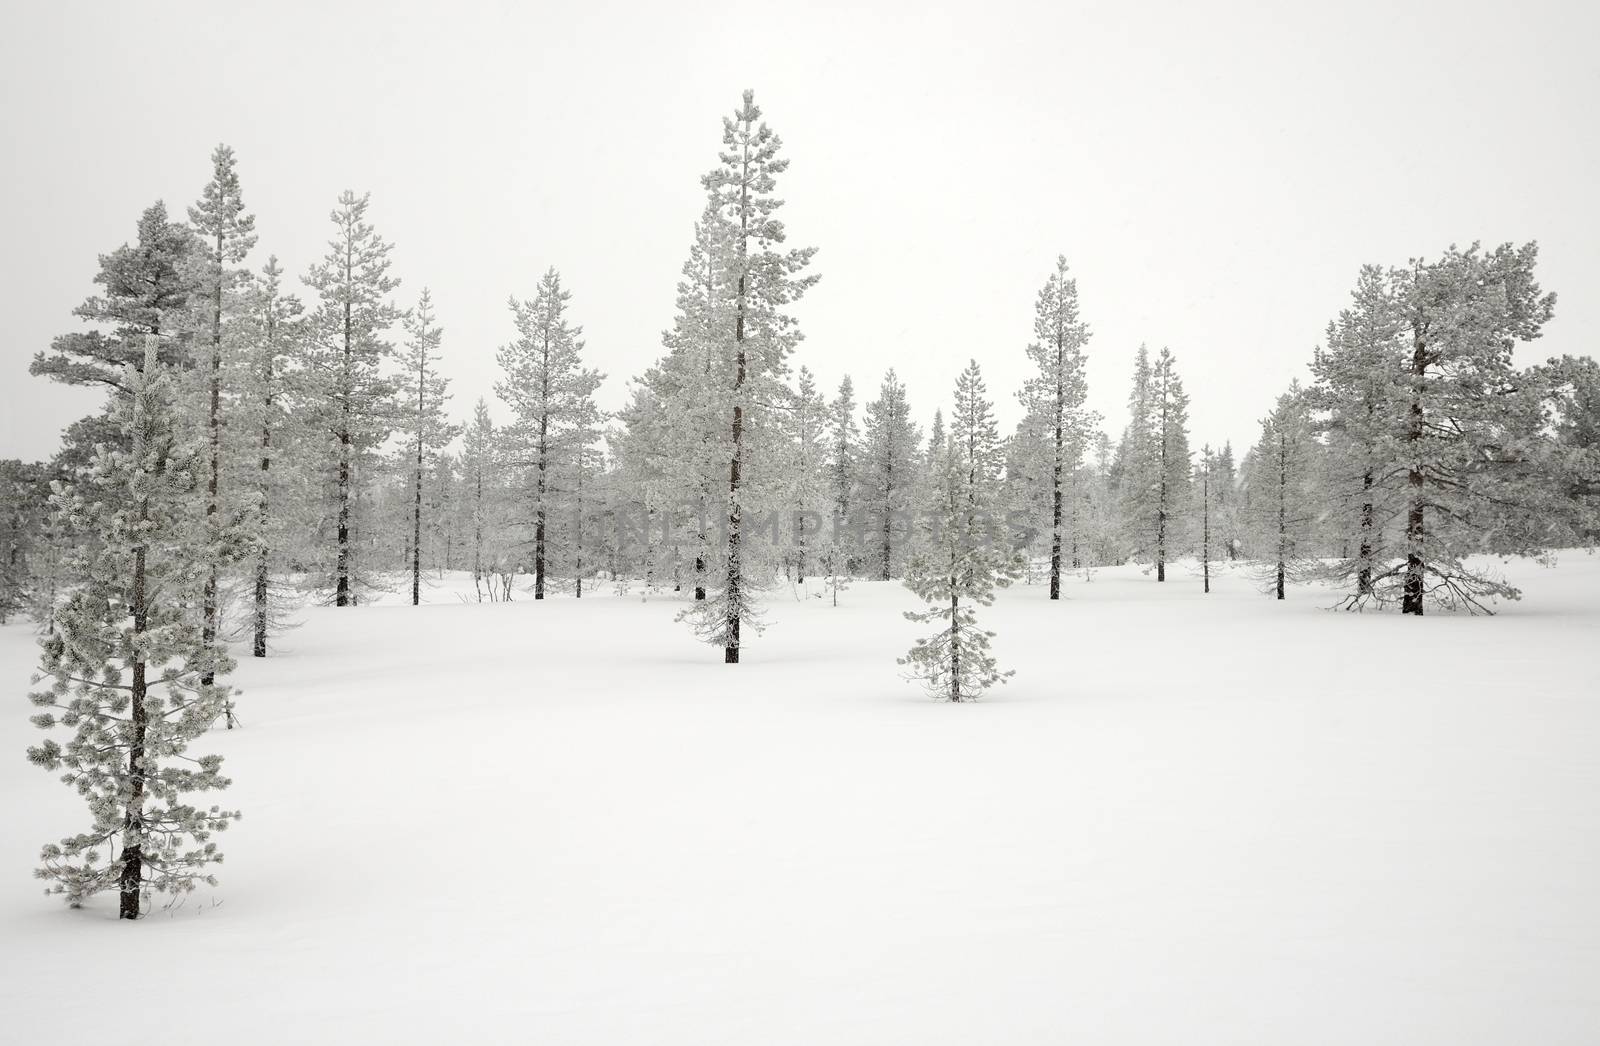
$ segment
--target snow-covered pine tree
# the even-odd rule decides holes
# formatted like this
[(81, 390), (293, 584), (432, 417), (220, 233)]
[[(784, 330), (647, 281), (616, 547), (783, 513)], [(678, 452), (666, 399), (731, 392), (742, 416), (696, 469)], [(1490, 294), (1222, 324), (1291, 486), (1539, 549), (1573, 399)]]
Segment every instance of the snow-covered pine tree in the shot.
[(826, 469), (827, 441), (827, 407), (808, 368), (799, 367), (796, 385), (788, 397), (779, 427), (784, 439), (789, 460), (784, 468), (790, 514), (789, 531), (793, 539), (792, 557), (793, 577), (797, 585), (803, 583), (824, 539), (821, 522), (830, 505), (828, 474)]
[(1478, 551), (1527, 552), (1535, 550), (1501, 520), (1522, 514), (1520, 488), (1538, 479), (1529, 463), (1544, 420), (1536, 389), (1522, 386), (1512, 361), (1514, 345), (1537, 338), (1553, 313), (1555, 295), (1542, 293), (1533, 273), (1538, 246), (1531, 242), (1518, 248), (1508, 243), (1486, 252), (1476, 244), (1463, 251), (1452, 246), (1437, 262), (1414, 261), (1390, 276), (1410, 343), (1400, 394), (1407, 414), (1403, 429), (1391, 439), (1392, 459), (1405, 468), (1405, 564), (1389, 574), (1401, 578), (1403, 614), (1421, 615), (1429, 598), (1443, 606), (1482, 610), (1492, 597), (1519, 598), (1518, 590), (1464, 563), (1466, 555)]
[(439, 373), (439, 350), (443, 333), (434, 314), (430, 291), (424, 287), (416, 308), (403, 319), (408, 338), (402, 362), (405, 376), (404, 398), (405, 407), (399, 428), (404, 437), (411, 475), (411, 599), (413, 605), (420, 605), (424, 495), (425, 479), (440, 452), (460, 434), (460, 427), (450, 422), (445, 412), (445, 405), (449, 398), (448, 379)]
[(752, 500), (746, 468), (751, 463), (749, 437), (770, 425), (767, 415), (786, 373), (788, 357), (802, 335), (787, 310), (818, 278), (804, 274), (815, 248), (780, 249), (787, 237), (783, 222), (775, 216), (783, 203), (775, 195), (777, 178), (789, 165), (780, 155), (782, 141), (762, 120), (751, 91), (746, 90), (734, 116), (724, 119), (723, 146), (718, 165), (701, 180), (729, 235), (725, 270), (730, 374), (720, 369), (709, 377), (728, 395), (729, 414), (726, 435), (717, 440), (727, 461), (725, 574), (716, 596), (692, 606), (688, 614), (701, 638), (724, 648), (724, 663), (739, 663), (744, 624), (758, 621), (752, 588), (757, 579), (746, 570), (743, 526), (745, 510)]
[(284, 601), (274, 580), (274, 570), (282, 568), (287, 537), (294, 525), (286, 503), (295, 499), (297, 477), (284, 468), (283, 458), (294, 422), (287, 405), (287, 363), (301, 351), (304, 334), (303, 305), (297, 297), (282, 290), (283, 271), (274, 255), (249, 286), (243, 326), (245, 349), (239, 362), (238, 375), (240, 430), (253, 451), (253, 521), (250, 539), (253, 551), (250, 627), (253, 657), (266, 657), (270, 635), (283, 626)]
[(1339, 557), (1327, 561), (1319, 573), (1332, 584), (1354, 587), (1339, 604), (1352, 610), (1387, 597), (1389, 586), (1381, 594), (1374, 583), (1383, 563), (1391, 558), (1392, 525), (1403, 510), (1388, 457), (1403, 410), (1398, 395), (1401, 388), (1405, 342), (1402, 316), (1385, 271), (1376, 266), (1363, 266), (1350, 304), (1328, 327), (1325, 345), (1317, 347), (1311, 367), (1315, 382), (1308, 394), (1308, 403), (1317, 413), (1330, 448), (1329, 507), (1339, 537)]
[(878, 577), (887, 581), (896, 575), (908, 551), (903, 545), (909, 533), (918, 466), (919, 427), (912, 421), (906, 390), (892, 368), (885, 374), (877, 399), (868, 403), (856, 501), (873, 553), (869, 561)]
[(1008, 585), (1021, 574), (1021, 558), (1006, 547), (993, 513), (1001, 505), (1003, 450), (979, 367), (973, 360), (958, 379), (949, 441), (929, 467), (939, 479), (930, 509), (937, 521), (928, 541), (911, 556), (904, 584), (929, 605), (926, 610), (906, 613), (907, 619), (923, 624), (938, 622), (940, 627), (933, 635), (920, 639), (899, 662), (936, 698), (955, 702), (973, 700), (1014, 673), (1000, 671), (989, 647), (993, 634), (978, 627), (976, 609), (992, 604), (996, 588)]
[(508, 601), (512, 595), (510, 581), (514, 570), (507, 525), (507, 503), (505, 468), (508, 453), (484, 401), (481, 397), (475, 405), (472, 422), (465, 429), (461, 459), (461, 505), (464, 517), (464, 530), (469, 541), (468, 558), (474, 581), (474, 592), (478, 601)]
[[(606, 510), (615, 539), (614, 558), (608, 567), (621, 584), (629, 577), (644, 579), (647, 595), (663, 577), (671, 576), (675, 592), (687, 583), (694, 587), (696, 600), (705, 599), (705, 580), (711, 552), (710, 535), (702, 528), (693, 530), (684, 548), (665, 539), (684, 533), (685, 520), (708, 518), (710, 472), (698, 468), (697, 441), (684, 435), (693, 422), (672, 408), (678, 400), (672, 389), (677, 358), (670, 355), (633, 384), (629, 401), (617, 416), (619, 423), (607, 436), (615, 473)], [(671, 521), (670, 533), (663, 533), (662, 520)], [(685, 559), (694, 565), (686, 570)]]
[(364, 581), (356, 559), (356, 511), (362, 499), (363, 457), (383, 443), (393, 430), (395, 381), (383, 371), (395, 353), (386, 336), (402, 315), (389, 298), (400, 282), (389, 274), (391, 245), (365, 220), (371, 195), (344, 191), (330, 217), (335, 229), (324, 258), (310, 269), (303, 282), (318, 294), (318, 306), (312, 315), (301, 363), (308, 401), (331, 443), (332, 494), (335, 514), (334, 559), (331, 573), (334, 606), (354, 606)]
[(1050, 522), (1050, 599), (1059, 599), (1064, 525), (1072, 506), (1071, 484), (1081, 463), (1089, 424), (1082, 414), (1087, 391), (1082, 350), (1091, 333), (1080, 317), (1076, 279), (1070, 277), (1064, 254), (1039, 294), (1036, 304), (1034, 327), (1035, 340), (1026, 350), (1036, 369), (1021, 396), (1030, 410), (1043, 413), (1041, 420), (1047, 439)]
[[(196, 248), (193, 234), (184, 225), (170, 221), (164, 203), (157, 201), (142, 213), (137, 225), (137, 240), (99, 257), (100, 270), (94, 280), (103, 290), (74, 309), (75, 317), (113, 329), (68, 333), (53, 339), (49, 353), (36, 353), (29, 372), (68, 384), (104, 387), (124, 395), (129, 392), (124, 383), (127, 365), (142, 366), (145, 334), (161, 335), (160, 354), (164, 364), (186, 363), (188, 356), (187, 338), (171, 336), (181, 333), (194, 288), (189, 256)], [(114, 434), (116, 427), (105, 421), (107, 435)]]
[(519, 463), (531, 473), (531, 517), (533, 529), (534, 599), (543, 600), (554, 553), (552, 519), (571, 510), (567, 480), (581, 449), (593, 443), (600, 416), (593, 397), (604, 375), (582, 366), (582, 326), (571, 324), (566, 313), (571, 295), (562, 285), (560, 274), (553, 266), (542, 277), (533, 300), (510, 303), (519, 337), (499, 350), (498, 360), (505, 376), (496, 385), (497, 394), (516, 411), (518, 419)]
[(1316, 442), (1304, 392), (1296, 381), (1278, 400), (1273, 411), (1262, 420), (1259, 441), (1246, 456), (1245, 480), (1248, 492), (1247, 546), (1259, 566), (1257, 574), (1264, 590), (1283, 600), (1287, 584), (1313, 575), (1319, 567), (1314, 544), (1318, 502), (1316, 478), (1320, 467), (1320, 448)]
[[(232, 525), (223, 512), (223, 482), (224, 326), (233, 307), (234, 291), (250, 278), (242, 264), (256, 241), (254, 216), (246, 214), (233, 149), (220, 143), (212, 153), (212, 176), (198, 202), (187, 209), (195, 247), (189, 252), (194, 300), (199, 304), (197, 342), (203, 343), (203, 400), (207, 448), (206, 481), (206, 521), (213, 533), (202, 602), (203, 642), (212, 643), (219, 634), (219, 574), (227, 558), (219, 532)], [(230, 704), (226, 718), (230, 730), (235, 724)]]
[[(229, 689), (213, 680), (233, 667), (223, 647), (205, 638), (190, 609), (201, 600), (212, 540), (204, 516), (203, 457), (173, 419), (171, 374), (157, 359), (156, 338), (151, 335), (142, 367), (129, 365), (118, 385), (128, 391), (113, 414), (128, 450), (105, 446), (79, 481), (61, 485), (54, 500), (61, 522), (80, 538), (75, 545), (77, 585), (41, 642), (41, 676), (51, 683), (29, 697), (41, 711), (32, 720), (41, 730), (72, 729), (64, 745), (53, 737), (27, 750), (30, 761), (61, 776), (89, 802), (92, 827), (43, 848), (38, 875), (75, 907), (102, 890), (118, 890), (120, 918), (138, 919), (149, 893), (182, 893), (213, 879), (206, 868), (222, 859), (211, 836), (238, 815), (214, 806), (200, 810), (183, 799), (186, 793), (225, 788), (220, 756), (187, 757), (186, 750), (222, 713)], [(103, 866), (98, 861), (101, 848), (121, 847)]]
[(1211, 564), (1213, 560), (1213, 545), (1212, 540), (1215, 497), (1213, 491), (1216, 468), (1216, 459), (1208, 442), (1203, 446), (1196, 470), (1195, 484), (1200, 488), (1201, 537), (1199, 547), (1199, 557), (1202, 569), (1203, 592), (1208, 595), (1211, 590)]
[(1540, 386), (1546, 390), (1547, 409), (1554, 443), (1548, 449), (1548, 470), (1554, 478), (1553, 486), (1566, 503), (1555, 515), (1563, 518), (1564, 533), (1553, 536), (1561, 544), (1593, 546), (1600, 542), (1600, 364), (1594, 358), (1570, 355), (1553, 359), (1535, 369)]
[[(732, 292), (728, 276), (732, 235), (727, 219), (715, 200), (709, 200), (694, 229), (694, 238), (678, 285), (673, 326), (662, 334), (667, 354), (643, 377), (633, 403), (623, 416), (626, 426), (619, 464), (633, 494), (632, 508), (638, 516), (662, 526), (648, 526), (643, 554), (651, 574), (658, 569), (670, 571), (677, 591), (687, 580), (696, 601), (703, 601), (725, 553), (712, 529), (724, 512), (727, 459), (723, 438), (731, 408), (731, 382), (723, 379), (732, 372)], [(662, 543), (661, 530), (670, 531), (671, 546)]]
[(1191, 462), (1187, 433), (1188, 401), (1170, 349), (1163, 348), (1152, 366), (1148, 363), (1146, 353), (1141, 345), (1131, 405), (1143, 415), (1135, 415), (1125, 438), (1129, 444), (1124, 481), (1124, 496), (1136, 550), (1154, 564), (1157, 581), (1165, 582), (1167, 561), (1184, 547), (1186, 536), (1182, 531), (1190, 494)]
[(837, 606), (837, 597), (855, 568), (857, 548), (848, 536), (859, 465), (860, 441), (852, 379), (846, 374), (842, 379), (836, 396), (828, 405), (827, 428), (828, 451), (826, 467), (831, 519), (827, 520), (828, 533), (822, 554), (834, 605)]

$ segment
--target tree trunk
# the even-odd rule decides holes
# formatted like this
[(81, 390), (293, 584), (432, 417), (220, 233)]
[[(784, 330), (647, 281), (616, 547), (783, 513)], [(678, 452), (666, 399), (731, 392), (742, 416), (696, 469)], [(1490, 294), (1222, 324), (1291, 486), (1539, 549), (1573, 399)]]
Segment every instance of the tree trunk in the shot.
[(1424, 615), (1424, 584), (1425, 562), (1423, 556), (1423, 545), (1425, 540), (1424, 479), (1420, 458), (1424, 431), (1424, 414), (1421, 397), (1421, 386), (1428, 364), (1426, 341), (1419, 332), (1414, 338), (1412, 373), (1417, 382), (1411, 405), (1407, 439), (1412, 451), (1412, 462), (1408, 472), (1408, 482), (1411, 492), (1411, 501), (1407, 517), (1406, 531), (1408, 550), (1402, 605), (1402, 614), (1420, 616)]
[(345, 272), (346, 300), (344, 306), (340, 398), (339, 460), (337, 482), (338, 510), (335, 606), (352, 606), (350, 575), (350, 488), (351, 476), (353, 371), (352, 348), (352, 311), (348, 292), (352, 277), (352, 261), (347, 237)]
[[(143, 638), (148, 626), (147, 545), (141, 544), (134, 551), (131, 605), (134, 656), (130, 664), (132, 678), (130, 691), (128, 789), (125, 801), (119, 885), (119, 919), (134, 920), (140, 918), (143, 859), (144, 802), (147, 770), (145, 755), (148, 726), (147, 699), (148, 695), (147, 664), (141, 651)], [(153, 336), (146, 344), (145, 367), (137, 395), (134, 443), (134, 460), (139, 470), (146, 471), (146, 431), (148, 420), (145, 405), (156, 357), (156, 345)], [(148, 485), (141, 485), (136, 493), (140, 530), (143, 534), (150, 515)]]
[(890, 458), (885, 465), (885, 489), (882, 552), (883, 562), (881, 579), (885, 581), (891, 580), (892, 568), (892, 502), (893, 480), (892, 445), (890, 445)]
[[(209, 649), (216, 639), (218, 628), (218, 573), (216, 543), (216, 518), (219, 510), (221, 351), (222, 290), (224, 238), (219, 230), (215, 243), (215, 261), (217, 268), (214, 274), (208, 412), (209, 471), (207, 486), (206, 521), (207, 541), (212, 547), (207, 559), (207, 574), (203, 597), (202, 641)], [(214, 671), (209, 666), (200, 674), (201, 685), (210, 685), (214, 680)], [(230, 730), (233, 725), (230, 708), (227, 718)]]
[[(959, 599), (953, 583), (951, 597), (951, 701), (956, 702), (962, 701), (961, 684), (961, 660), (959, 622)], [(957, 580), (952, 572), (952, 583)]]
[(1049, 599), (1057, 601), (1060, 597), (1060, 578), (1062, 558), (1062, 530), (1063, 508), (1062, 480), (1064, 447), (1063, 434), (1064, 391), (1060, 377), (1061, 359), (1061, 346), (1058, 338), (1056, 363), (1057, 377), (1055, 391), (1054, 432), (1054, 452), (1052, 482), (1052, 532)]
[(1276, 568), (1276, 598), (1282, 601), (1285, 597), (1286, 560), (1288, 555), (1288, 543), (1286, 519), (1287, 499), (1287, 438), (1280, 434), (1280, 481), (1278, 513), (1278, 560)]
[(1363, 474), (1363, 488), (1364, 494), (1360, 518), (1361, 540), (1359, 550), (1360, 567), (1357, 578), (1358, 595), (1363, 596), (1371, 595), (1373, 591), (1373, 575), (1372, 560), (1374, 549), (1372, 543), (1372, 534), (1374, 526), (1374, 506), (1371, 494), (1374, 478), (1370, 469)]

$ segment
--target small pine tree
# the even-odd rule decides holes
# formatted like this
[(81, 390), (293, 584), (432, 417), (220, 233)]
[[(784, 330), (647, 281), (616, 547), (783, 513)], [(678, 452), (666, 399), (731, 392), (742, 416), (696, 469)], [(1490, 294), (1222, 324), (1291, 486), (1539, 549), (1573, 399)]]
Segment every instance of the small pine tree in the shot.
[(406, 439), (412, 478), (411, 547), (411, 599), (413, 605), (420, 605), (424, 485), (432, 459), (460, 433), (460, 428), (447, 420), (444, 407), (449, 398), (448, 380), (438, 373), (438, 352), (443, 333), (436, 320), (429, 290), (424, 288), (416, 309), (404, 319), (405, 328), (410, 337), (404, 358), (406, 409), (401, 426)]
[[(90, 829), (44, 847), (38, 875), (75, 907), (101, 891), (117, 889), (121, 919), (139, 919), (148, 893), (182, 893), (214, 880), (206, 868), (222, 859), (211, 837), (238, 815), (217, 807), (201, 810), (182, 800), (185, 793), (226, 788), (220, 756), (186, 757), (188, 743), (203, 735), (223, 711), (230, 688), (207, 681), (232, 669), (232, 661), (195, 621), (190, 608), (202, 598), (205, 554), (211, 545), (197, 478), (205, 463), (172, 420), (170, 375), (159, 365), (152, 336), (142, 370), (130, 367), (125, 382), (131, 396), (116, 406), (116, 419), (130, 450), (104, 448), (81, 480), (59, 488), (55, 502), (61, 522), (78, 536), (75, 568), (82, 579), (41, 641), (41, 678), (50, 677), (50, 685), (29, 695), (41, 712), (31, 720), (44, 731), (66, 726), (74, 732), (64, 745), (53, 738), (28, 749), (29, 761), (54, 772), (87, 799), (93, 821)], [(120, 850), (102, 866), (98, 853), (120, 842)]]
[(1258, 578), (1264, 590), (1284, 600), (1287, 584), (1316, 574), (1321, 564), (1313, 557), (1317, 501), (1315, 480), (1319, 449), (1313, 437), (1305, 396), (1297, 382), (1279, 399), (1272, 413), (1261, 421), (1261, 439), (1246, 457), (1247, 510), (1245, 520), (1252, 555), (1259, 565)]
[(955, 702), (973, 700), (1014, 673), (1000, 671), (989, 647), (993, 634), (978, 627), (976, 609), (991, 605), (997, 588), (1007, 586), (1021, 574), (1021, 558), (1003, 545), (992, 515), (1000, 499), (1000, 476), (1003, 459), (998, 432), (978, 365), (973, 360), (958, 379), (950, 437), (930, 467), (938, 481), (929, 510), (935, 520), (928, 542), (912, 556), (903, 584), (930, 605), (926, 610), (906, 613), (907, 619), (922, 624), (938, 622), (940, 630), (919, 640), (898, 663), (907, 667), (911, 678), (920, 680), (933, 698)]

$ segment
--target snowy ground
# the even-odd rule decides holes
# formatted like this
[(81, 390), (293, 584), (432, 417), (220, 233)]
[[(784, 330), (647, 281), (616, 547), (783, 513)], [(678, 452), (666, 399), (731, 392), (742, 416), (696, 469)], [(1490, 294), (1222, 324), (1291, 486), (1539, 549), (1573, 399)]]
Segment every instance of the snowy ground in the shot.
[[(732, 668), (673, 621), (672, 600), (614, 596), (467, 606), (442, 582), (427, 605), (314, 610), (276, 658), (241, 665), (243, 731), (213, 734), (246, 819), (226, 836), (221, 885), (137, 926), (114, 921), (114, 897), (70, 912), (28, 877), (40, 844), (81, 827), (85, 815), (71, 793), (21, 757), (34, 735), (23, 694), (35, 650), (27, 626), (0, 628), (0, 679), (12, 708), (0, 725), (0, 1008), (6, 1041), (83, 1043), (125, 1036), (124, 1017), (165, 1044), (322, 1042), (765, 1043), (1578, 1044), (1600, 1035), (1600, 559), (1569, 552), (1556, 569), (1510, 564), (1527, 597), (1494, 618), (1329, 614), (1327, 593), (1299, 590), (1278, 605), (1231, 577), (1209, 598), (1186, 575), (1161, 587), (1134, 569), (1104, 570), (1051, 606), (1041, 586), (1013, 589), (988, 616), (1013, 683), (972, 706), (935, 705), (901, 679), (894, 663), (918, 627), (898, 619), (910, 596), (893, 584), (856, 584), (839, 608), (776, 594), (769, 629)], [(137, 988), (121, 965), (132, 959), (149, 975)]]

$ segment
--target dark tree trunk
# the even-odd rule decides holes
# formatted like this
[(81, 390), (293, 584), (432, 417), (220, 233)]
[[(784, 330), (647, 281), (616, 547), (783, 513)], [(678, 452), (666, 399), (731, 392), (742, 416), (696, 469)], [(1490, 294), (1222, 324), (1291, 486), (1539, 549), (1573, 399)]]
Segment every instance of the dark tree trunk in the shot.
[(1287, 528), (1287, 478), (1288, 474), (1287, 453), (1287, 438), (1280, 433), (1280, 480), (1278, 514), (1278, 559), (1276, 571), (1276, 598), (1282, 601), (1285, 597), (1286, 560), (1289, 554)]
[[(148, 724), (147, 699), (148, 695), (147, 664), (140, 650), (148, 625), (147, 546), (141, 545), (135, 548), (130, 609), (132, 618), (135, 655), (131, 663), (129, 725), (128, 788), (125, 800), (119, 886), (119, 919), (135, 920), (140, 917), (144, 859), (143, 851), (144, 805), (147, 768), (145, 759)], [(145, 368), (139, 392), (134, 440), (134, 457), (137, 469), (146, 470), (146, 431), (148, 420), (144, 407), (147, 383), (153, 378), (150, 372), (157, 360), (154, 338), (146, 346)], [(143, 487), (137, 492), (139, 524), (147, 524), (150, 516), (148, 487)]]
[(271, 413), (274, 402), (274, 378), (276, 343), (276, 322), (273, 304), (269, 301), (266, 334), (266, 356), (262, 372), (263, 410), (259, 440), (257, 553), (254, 590), (254, 628), (252, 654), (258, 658), (266, 658), (269, 622), (269, 580), (270, 550), (268, 536), (270, 517), (270, 471), (272, 462)]
[[(221, 329), (223, 294), (222, 290), (224, 239), (219, 230), (215, 243), (215, 264), (211, 325), (211, 340), (208, 417), (209, 469), (207, 485), (206, 521), (208, 542), (216, 542), (215, 526), (219, 507), (221, 380)], [(207, 557), (207, 573), (203, 597), (202, 641), (209, 651), (216, 638), (218, 629), (218, 581), (217, 550), (213, 547)], [(214, 671), (209, 666), (200, 674), (201, 685), (210, 685), (214, 680)], [(233, 725), (230, 706), (227, 715), (227, 725), (231, 729)]]
[(1420, 459), (1424, 429), (1424, 413), (1421, 396), (1421, 384), (1428, 366), (1427, 344), (1419, 332), (1414, 338), (1412, 374), (1418, 380), (1411, 405), (1407, 441), (1412, 447), (1412, 464), (1408, 471), (1408, 484), (1411, 494), (1406, 530), (1408, 549), (1402, 604), (1402, 614), (1420, 616), (1424, 615), (1424, 582), (1425, 566), (1423, 548), (1426, 534), (1424, 508), (1424, 476)]
[(1359, 549), (1360, 566), (1357, 577), (1358, 595), (1367, 596), (1373, 593), (1373, 577), (1372, 558), (1374, 552), (1372, 534), (1374, 527), (1374, 506), (1371, 495), (1374, 479), (1370, 469), (1363, 474), (1363, 488), (1364, 494), (1360, 519), (1361, 539)]
[(892, 504), (893, 488), (892, 437), (885, 437), (890, 439), (889, 458), (885, 467), (885, 484), (884, 515), (882, 537), (882, 572), (881, 579), (885, 581), (891, 580), (892, 572)]
[(1052, 478), (1052, 533), (1049, 592), (1049, 598), (1057, 601), (1060, 597), (1060, 579), (1062, 559), (1062, 534), (1063, 504), (1062, 481), (1064, 444), (1063, 431), (1064, 393), (1060, 377), (1062, 346), (1058, 337), (1057, 342), (1054, 430), (1054, 454)]
[[(344, 306), (340, 408), (339, 457), (337, 484), (338, 506), (335, 605), (341, 607), (353, 605), (350, 574), (350, 525), (352, 429), (353, 368), (352, 349), (352, 311), (348, 292)], [(345, 271), (345, 283), (347, 291), (351, 282), (353, 265), (347, 240)]]
[[(960, 682), (961, 658), (959, 624), (958, 616), (959, 608), (959, 597), (952, 585), (951, 604), (951, 701), (956, 702), (963, 701)], [(952, 570), (952, 583), (956, 580)]]
[(729, 498), (729, 524), (724, 662), (730, 664), (739, 663), (742, 619), (743, 584), (741, 554), (741, 514), (740, 496), (743, 442), (743, 411), (740, 399), (744, 392), (747, 362), (745, 338), (748, 244), (748, 220), (749, 148), (745, 145), (740, 192), (740, 236), (738, 248), (739, 273), (735, 314), (734, 337), (736, 348), (736, 372), (733, 392), (732, 433), (733, 450), (730, 465)]
[[(735, 400), (732, 421), (733, 452), (730, 464), (730, 495), (727, 587), (727, 609), (724, 656), (725, 664), (739, 663), (742, 616), (741, 510), (738, 498), (742, 479), (743, 415), (742, 405)], [(746, 361), (743, 343), (743, 310), (744, 280), (741, 275), (739, 286), (741, 309), (736, 319), (737, 367), (735, 387), (736, 398), (744, 386)]]

